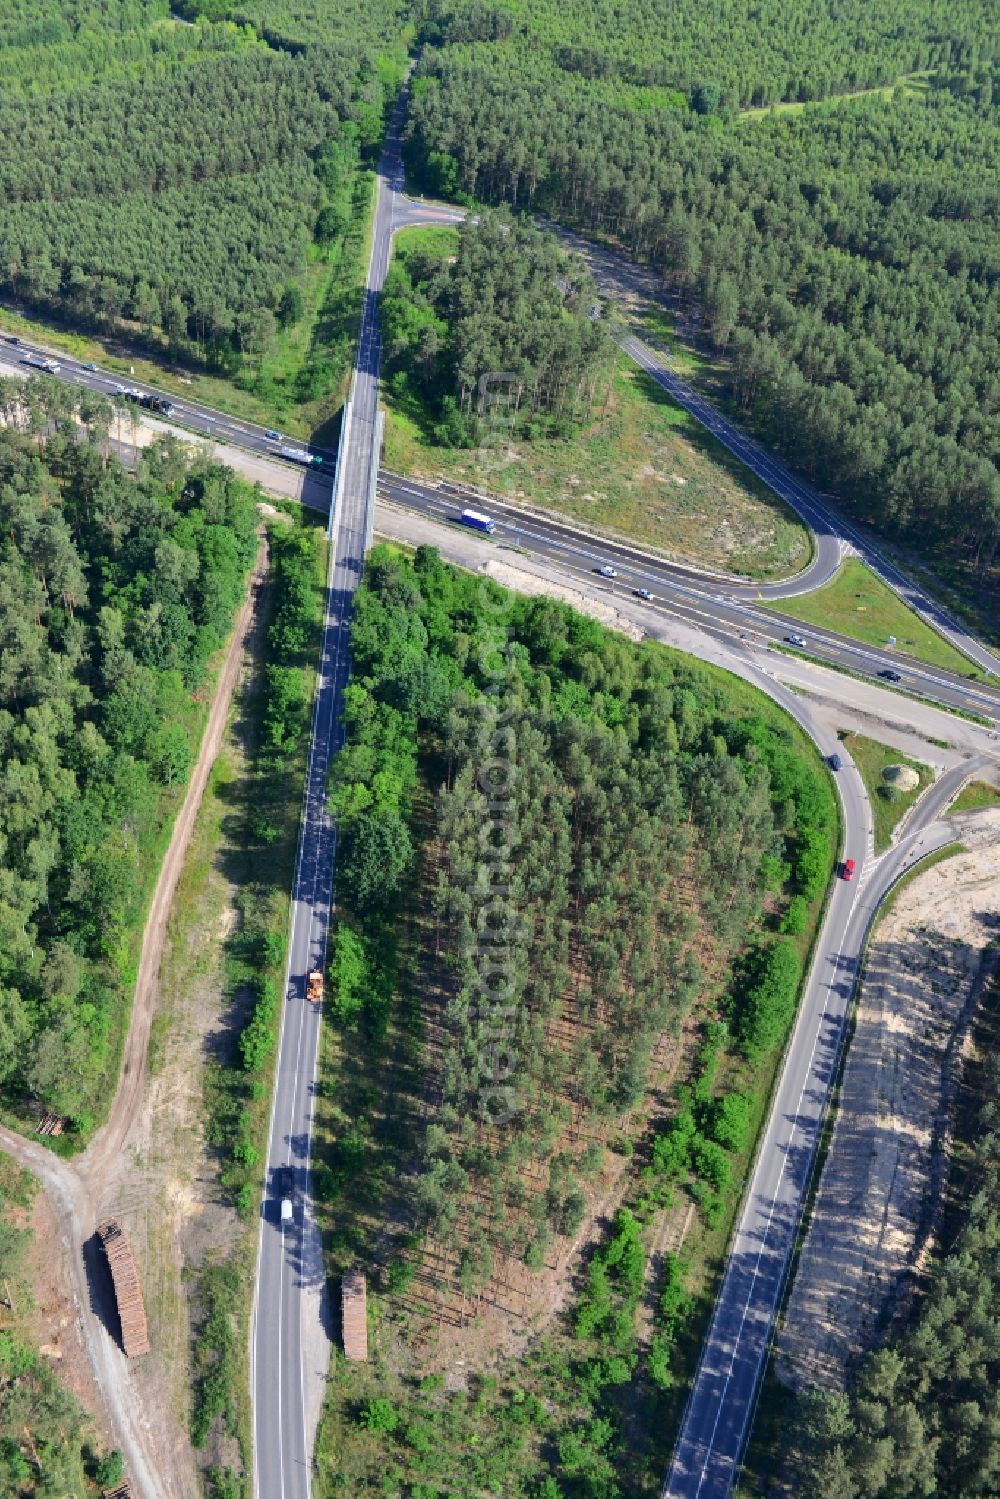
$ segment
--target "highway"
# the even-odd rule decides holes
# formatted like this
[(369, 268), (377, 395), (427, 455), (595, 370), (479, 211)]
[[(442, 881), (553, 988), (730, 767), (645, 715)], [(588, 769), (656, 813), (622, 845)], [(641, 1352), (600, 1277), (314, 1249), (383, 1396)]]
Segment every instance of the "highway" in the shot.
[[(392, 234), (406, 223), (439, 222), (439, 212), (401, 199), (402, 173), (398, 144), (405, 94), (395, 111), (379, 167), (373, 237), (354, 377), (345, 413), (330, 514), (330, 556), (326, 608), (293, 891), (285, 993), (265, 1173), (251, 1337), (251, 1393), (253, 1409), (253, 1480), (256, 1499), (310, 1499), (313, 1448), (329, 1354), (329, 1315), (323, 1303), (324, 1271), (310, 1188), (310, 1161), (321, 1011), (304, 998), (308, 969), (325, 965), (338, 833), (327, 807), (327, 770), (342, 741), (341, 699), (350, 672), (349, 636), (352, 605), (372, 531), (379, 451), (378, 396), (380, 349), (378, 298), (388, 266)], [(294, 1174), (293, 1222), (282, 1226), (275, 1175), (286, 1167)]]
[[(584, 570), (610, 562), (621, 574), (612, 592), (630, 585), (654, 591), (660, 607), (672, 609), (709, 631), (750, 635), (780, 644), (793, 634), (802, 638), (801, 654), (871, 677), (889, 669), (901, 672), (900, 690), (914, 692), (953, 708), (991, 718), (1000, 716), (1000, 669), (996, 683), (973, 683), (958, 674), (926, 666), (897, 651), (862, 645), (832, 630), (809, 626), (760, 604), (801, 592), (807, 576), (816, 587), (836, 571), (844, 548), (829, 529), (816, 532), (814, 561), (806, 572), (784, 583), (761, 584), (663, 559), (623, 541), (599, 538), (576, 524), (452, 487), (406, 479), (381, 471), (378, 492), (393, 503), (427, 515), (457, 521), (463, 505), (487, 506), (498, 522), (497, 540)], [(380, 342), (372, 290), (368, 291), (351, 418), (362, 426), (352, 450), (352, 483), (358, 485), (373, 441)], [(283, 462), (266, 430), (171, 396), (174, 409), (169, 422), (302, 473), (303, 466)], [(394, 147), (385, 167), (379, 211), (383, 218), (375, 242), (383, 281), (391, 237), (399, 228), (419, 224), (457, 221), (461, 215), (439, 206), (418, 204), (404, 196), (398, 148)], [(302, 502), (325, 510), (329, 503), (329, 476), (337, 458), (329, 449), (310, 448), (323, 465), (305, 473)], [(108, 396), (121, 380), (61, 356), (56, 377)], [(950, 627), (944, 630), (958, 647), (987, 667), (994, 656), (963, 632)], [(767, 454), (761, 454), (761, 476), (781, 495), (787, 480)], [(21, 376), (23, 369), (0, 343), (0, 371)], [(934, 607), (900, 577), (898, 590), (911, 589), (913, 605), (928, 617)], [(729, 445), (744, 460), (746, 437), (733, 427)], [(46, 350), (21, 343), (16, 353), (48, 358)], [(717, 425), (723, 421), (701, 397), (693, 397)], [(823, 514), (803, 508), (803, 516), (824, 527)], [(788, 475), (787, 485), (801, 483)]]
[[(847, 670), (874, 677), (881, 671), (896, 670), (901, 676), (900, 689), (918, 693), (950, 707), (1000, 721), (1000, 682), (974, 682), (961, 675), (923, 664), (890, 649), (880, 650), (798, 621), (758, 602), (748, 589), (734, 588), (733, 580), (673, 564), (621, 542), (600, 539), (575, 525), (490, 498), (488, 502), (444, 486), (423, 485), (382, 473), (379, 482), (378, 495), (395, 506), (458, 525), (464, 504), (489, 505), (489, 513), (496, 522), (495, 545), (541, 557), (587, 576), (614, 597), (642, 588), (653, 595), (654, 606), (683, 618), (702, 631), (730, 639), (743, 637), (782, 645), (791, 634), (805, 641), (800, 653)], [(619, 576), (612, 580), (599, 579), (598, 568), (612, 565)]]
[(811, 565), (793, 579), (760, 587), (761, 597), (778, 599), (809, 591), (831, 576), (844, 553), (851, 549), (916, 612), (983, 669), (1000, 675), (1000, 657), (983, 645), (935, 601), (928, 597), (849, 522), (832, 512), (820, 494), (670, 370), (667, 360), (631, 333), (620, 338), (621, 346), (651, 377), (795, 511), (813, 531), (816, 549)]
[[(255, 1494), (258, 1499), (309, 1499), (311, 1456), (329, 1343), (319, 1309), (324, 1275), (308, 1185), (320, 1014), (304, 999), (305, 972), (325, 959), (337, 834), (326, 808), (326, 772), (339, 744), (339, 705), (349, 671), (348, 640), (351, 607), (372, 530), (379, 456), (378, 387), (381, 346), (376, 309), (395, 229), (417, 223), (458, 223), (462, 213), (404, 198), (398, 144), (403, 94), (378, 171), (378, 195), (356, 370), (344, 418), (331, 515), (329, 585), (292, 905), (287, 978), (267, 1160), (251, 1340)], [(859, 866), (853, 882), (836, 881), (694, 1382), (663, 1499), (719, 1499), (731, 1491), (746, 1440), (773, 1320), (798, 1222), (866, 932), (879, 899), (901, 870), (946, 839), (947, 830), (913, 821), (899, 846), (875, 864), (865, 864), (871, 818), (861, 778), (846, 758), (839, 777), (847, 846)], [(607, 542), (569, 524), (490, 500), (472, 500), (498, 519), (494, 546), (548, 558), (613, 598), (645, 588), (655, 609), (683, 620), (714, 641), (776, 641), (795, 633), (814, 657), (871, 676), (889, 668), (902, 672), (901, 686), (950, 706), (1000, 721), (1000, 690), (808, 627), (762, 605), (824, 582), (851, 548), (983, 668), (1000, 671), (1000, 663), (824, 507), (823, 500), (675, 376), (657, 353), (628, 334), (623, 345), (658, 382), (807, 520), (817, 535), (813, 561), (795, 580), (761, 587), (657, 559), (622, 541)], [(273, 458), (278, 442), (263, 429), (171, 395), (173, 418), (187, 428)], [(447, 523), (470, 501), (455, 493), (382, 475), (379, 496)], [(807, 702), (746, 659), (740, 673), (782, 703), (827, 754), (844, 753), (831, 731), (813, 720)], [(57, 354), (60, 378), (111, 395), (120, 380)], [(274, 1173), (288, 1165), (295, 1175), (294, 1221), (283, 1229), (278, 1219)], [(334, 454), (314, 449), (326, 473), (334, 472)], [(27, 348), (8, 345), (7, 360), (17, 363)], [(614, 566), (618, 577), (602, 580), (597, 570)]]
[[(317, 460), (315, 467), (322, 472), (333, 475), (336, 459), (334, 451), (279, 434), (273, 438), (267, 435), (270, 429), (245, 421), (127, 375), (105, 371), (33, 340), (7, 335), (0, 338), (0, 372), (8, 376), (51, 374), (53, 378), (112, 400), (120, 399), (126, 402), (126, 411), (132, 403), (118, 393), (128, 390), (160, 397), (172, 405), (169, 420), (197, 435), (223, 442), (281, 461), (279, 450), (282, 444), (307, 451)], [(51, 359), (59, 366), (53, 373), (39, 367), (42, 359)]]
[[(837, 881), (816, 950), (817, 955), (804, 993), (744, 1202), (661, 1499), (726, 1499), (734, 1485), (751, 1427), (757, 1394), (809, 1184), (832, 1081), (837, 1070), (848, 1013), (868, 932), (883, 898), (903, 873), (954, 838), (953, 827), (935, 820), (970, 772), (966, 764), (942, 777), (908, 822), (904, 836), (892, 850), (866, 866), (860, 857), (853, 882)], [(859, 775), (847, 763), (837, 779), (847, 828), (857, 828), (868, 815)], [(794, 700), (785, 704), (827, 751), (828, 747)], [(835, 747), (847, 762), (842, 744)]]
[[(487, 508), (498, 520), (498, 540), (578, 565), (611, 563), (623, 573), (618, 588), (629, 582), (656, 592), (662, 606), (679, 610), (713, 630), (750, 632), (778, 643), (793, 635), (802, 637), (801, 653), (867, 676), (894, 669), (903, 676), (899, 687), (961, 710), (995, 718), (1000, 697), (1000, 660), (828, 510), (819, 496), (669, 370), (661, 357), (629, 334), (622, 344), (671, 394), (782, 498), (795, 507), (814, 532), (814, 555), (809, 567), (792, 579), (766, 585), (662, 559), (624, 541), (603, 539), (568, 520), (530, 513), (497, 498), (381, 473), (380, 492), (394, 504), (455, 520), (464, 504)], [(971, 683), (958, 674), (920, 665), (902, 652), (863, 645), (760, 605), (813, 589), (830, 578), (848, 551), (856, 551), (923, 617), (982, 669), (996, 675), (996, 683)], [(406, 198), (397, 139), (392, 139), (380, 169), (379, 224), (372, 249), (383, 281), (394, 231), (422, 223), (460, 223), (462, 212)], [(359, 402), (350, 413), (363, 427), (352, 449), (355, 485), (373, 440), (380, 349), (375, 290), (368, 288), (355, 386)], [(174, 410), (169, 420), (194, 432), (279, 463), (278, 443), (261, 428), (171, 395)], [(108, 396), (122, 380), (60, 355), (57, 378)], [(321, 461), (306, 477), (303, 501), (326, 507), (328, 491), (323, 479), (335, 468), (335, 453), (291, 440)], [(50, 351), (21, 342), (16, 350), (0, 345), (0, 371), (23, 375), (18, 357), (47, 358)]]

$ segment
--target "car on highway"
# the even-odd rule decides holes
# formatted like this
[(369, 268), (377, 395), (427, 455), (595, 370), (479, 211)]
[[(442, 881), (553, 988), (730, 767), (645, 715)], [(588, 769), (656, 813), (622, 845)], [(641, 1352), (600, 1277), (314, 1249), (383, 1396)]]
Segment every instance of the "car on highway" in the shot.
[(879, 671), (879, 677), (892, 682), (900, 682), (902, 678), (900, 673), (893, 669), (886, 668)]
[(285, 1166), (278, 1169), (275, 1174), (275, 1193), (280, 1203), (279, 1217), (282, 1224), (292, 1221), (294, 1214), (294, 1174), (291, 1167)]
[(21, 341), (19, 337), (15, 335), (6, 335), (6, 341), (13, 345), (20, 345)]
[(264, 434), (265, 438), (271, 441), (280, 442), (283, 435), (279, 431), (272, 429), (266, 429)]
[(98, 366), (95, 362), (91, 361), (85, 363), (83, 366), (84, 369), (91, 372), (98, 372)]
[(832, 753), (828, 758), (827, 762), (831, 770), (838, 773), (842, 768), (843, 762), (841, 756), (837, 753)]
[(847, 858), (842, 863), (840, 869), (840, 875), (843, 880), (850, 881), (853, 877), (856, 867), (856, 861), (852, 858)]
[(652, 600), (653, 596), (650, 591), (644, 588), (639, 588), (635, 590), (635, 596), (640, 599), (646, 601)]
[(42, 367), (45, 371), (51, 374), (57, 374), (61, 367), (59, 363), (53, 359), (49, 358), (43, 362)]
[(606, 564), (597, 569), (600, 576), (607, 578), (613, 579), (617, 577), (617, 570), (611, 566)]
[(792, 645), (803, 649), (807, 643), (805, 638), (798, 634), (790, 634), (785, 636), (785, 642)]

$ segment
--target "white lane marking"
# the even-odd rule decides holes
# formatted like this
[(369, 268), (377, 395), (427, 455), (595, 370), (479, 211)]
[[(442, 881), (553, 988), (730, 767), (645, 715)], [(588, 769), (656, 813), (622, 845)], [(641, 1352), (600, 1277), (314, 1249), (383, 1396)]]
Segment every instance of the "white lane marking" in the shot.
[(769, 452), (713, 408), (674, 373), (662, 367), (656, 354), (631, 334), (621, 339), (621, 347), (684, 408), (704, 425), (717, 432), (726, 446), (793, 508), (815, 530), (816, 518), (842, 543), (846, 538), (862, 558), (903, 600), (973, 662), (991, 672), (998, 669), (997, 658), (935, 602), (924, 594), (846, 521), (833, 514), (819, 495), (811, 490)]
[[(833, 650), (846, 651), (864, 661), (880, 664), (889, 658), (920, 683), (927, 683), (963, 694), (966, 699), (989, 707), (995, 715), (1000, 709), (996, 696), (989, 696), (964, 681), (937, 676), (933, 670), (910, 658), (882, 656), (865, 647), (865, 643), (831, 637), (813, 628), (813, 642), (822, 644)], [(772, 614), (743, 601), (739, 595), (707, 595), (694, 587), (622, 559), (620, 564), (627, 577), (653, 583), (662, 588), (669, 588), (702, 605), (712, 599), (761, 626), (781, 632), (785, 627), (778, 610)], [(497, 530), (528, 539), (591, 562), (600, 562), (607, 552), (592, 551), (582, 545), (564, 542), (526, 526), (519, 526), (506, 521), (498, 521)], [(685, 602), (684, 607), (709, 622), (714, 630), (730, 630), (739, 628), (732, 621), (710, 614), (695, 604)], [(422, 491), (400, 484), (397, 489), (419, 496), (428, 505), (452, 516), (456, 506), (434, 498)], [(814, 658), (819, 665), (829, 664), (822, 655), (815, 653)], [(662, 600), (657, 598), (649, 602), (660, 605)]]
[[(714, 1443), (726, 1396), (733, 1374), (738, 1350), (755, 1288), (789, 1158), (805, 1093), (812, 1079), (813, 1064), (822, 1026), (827, 1016), (831, 995), (836, 979), (836, 969), (839, 964), (847, 938), (856, 903), (856, 894), (846, 918), (845, 929), (834, 963), (835, 976), (827, 983), (827, 997), (822, 1011), (817, 1019), (813, 1044), (796, 1107), (794, 1123), (784, 1148), (781, 1169), (772, 1195), (770, 1208), (734, 1344), (729, 1366), (718, 1402), (718, 1408), (709, 1440), (708, 1447), (695, 1492), (695, 1499), (700, 1495), (713, 1453)], [(663, 1491), (664, 1496), (668, 1495), (669, 1473)], [(818, 1127), (818, 1118), (813, 1124), (814, 1132)]]
[[(320, 668), (317, 672), (310, 752), (300, 820), (298, 845), (292, 891), (290, 897), (290, 930), (284, 982), (284, 994), (277, 1061), (265, 1166), (265, 1188), (273, 1150), (274, 1131), (278, 1099), (277, 1080), (280, 1076), (286, 1032), (285, 1019), (289, 1002), (287, 997), (291, 971), (298, 891), (306, 843), (316, 743), (316, 731), (320, 712), (322, 679), (322, 663), (326, 654), (327, 635), (330, 625), (329, 599), (331, 595), (335, 552), (332, 547), (328, 566), (327, 617)], [(260, 1493), (258, 1462), (259, 1443), (257, 1436), (263, 1402), (257, 1398), (256, 1383), (258, 1370), (256, 1357), (259, 1305), (259, 1297), (265, 1216), (262, 1210), (258, 1239), (257, 1270), (255, 1277), (253, 1311), (251, 1327), (251, 1358), (254, 1417), (253, 1471), (254, 1493), (258, 1499), (272, 1499)]]

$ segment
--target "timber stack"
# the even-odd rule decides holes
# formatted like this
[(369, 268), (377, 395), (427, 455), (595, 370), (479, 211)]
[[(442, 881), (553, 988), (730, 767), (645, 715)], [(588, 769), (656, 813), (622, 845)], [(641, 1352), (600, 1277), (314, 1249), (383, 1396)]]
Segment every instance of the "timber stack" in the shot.
[(367, 1340), (366, 1279), (362, 1271), (354, 1268), (342, 1277), (342, 1325), (344, 1353), (347, 1360), (366, 1361), (368, 1356)]
[(120, 1318), (123, 1350), (128, 1358), (140, 1356), (148, 1352), (150, 1345), (140, 1282), (129, 1242), (120, 1224), (115, 1220), (107, 1220), (96, 1228), (110, 1267)]

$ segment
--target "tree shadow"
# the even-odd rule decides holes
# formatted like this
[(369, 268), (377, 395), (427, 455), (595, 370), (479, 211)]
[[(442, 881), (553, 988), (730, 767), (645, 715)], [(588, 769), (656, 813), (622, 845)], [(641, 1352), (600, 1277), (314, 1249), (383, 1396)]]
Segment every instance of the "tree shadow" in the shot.
[(91, 1311), (123, 1354), (124, 1350), (120, 1315), (112, 1276), (102, 1242), (95, 1231), (81, 1246), (81, 1253), (86, 1275)]
[[(828, 1388), (841, 1388), (858, 1359), (883, 1341), (891, 1327), (906, 1316), (930, 1249), (940, 1238), (952, 1157), (952, 1120), (966, 1037), (999, 958), (995, 948), (945, 934), (931, 923), (910, 933), (905, 941), (874, 941), (868, 957), (861, 1002), (843, 1068), (837, 1114), (790, 1297), (781, 1349), (785, 1370)], [(970, 918), (994, 944), (1000, 913), (980, 910)]]

